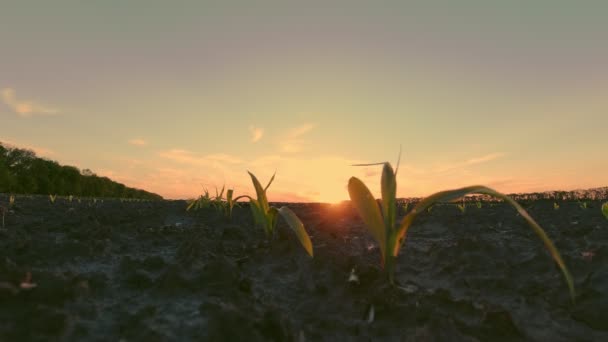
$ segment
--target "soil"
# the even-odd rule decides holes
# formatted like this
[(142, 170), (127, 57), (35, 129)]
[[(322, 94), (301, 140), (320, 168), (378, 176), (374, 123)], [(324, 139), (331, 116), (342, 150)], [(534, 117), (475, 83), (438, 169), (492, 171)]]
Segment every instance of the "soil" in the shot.
[[(17, 196), (15, 204), (5, 215), (5, 228), (0, 231), (0, 341), (379, 341), (608, 341), (608, 220), (601, 215), (600, 201), (588, 201), (585, 209), (575, 202), (561, 202), (558, 210), (547, 200), (527, 201), (528, 210), (553, 239), (573, 275), (577, 293), (574, 304), (560, 272), (537, 237), (513, 208), (501, 203), (484, 203), (480, 209), (471, 204), (463, 214), (455, 205), (438, 205), (416, 218), (398, 258), (396, 273), (397, 286), (390, 286), (380, 265), (379, 249), (350, 205), (290, 204), (312, 237), (315, 256), (309, 257), (284, 222), (280, 221), (274, 238), (268, 241), (262, 229), (254, 227), (248, 207), (236, 208), (231, 221), (209, 209), (186, 213), (185, 201), (128, 202), (117, 200), (58, 200), (52, 204), (46, 196)], [(0, 205), (8, 206), (8, 197), (0, 194)]]

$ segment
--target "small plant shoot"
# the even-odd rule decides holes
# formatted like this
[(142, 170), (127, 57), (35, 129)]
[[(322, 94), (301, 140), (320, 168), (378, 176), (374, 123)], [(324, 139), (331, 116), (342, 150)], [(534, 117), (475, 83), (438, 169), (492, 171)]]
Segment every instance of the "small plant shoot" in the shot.
[(371, 192), (361, 180), (355, 177), (351, 177), (348, 184), (349, 195), (354, 206), (370, 232), (380, 246), (382, 264), (388, 274), (389, 282), (394, 285), (394, 276), (395, 260), (406, 239), (407, 232), (416, 216), (437, 202), (453, 202), (460, 199), (469, 194), (484, 194), (499, 198), (512, 205), (527, 222), (542, 241), (562, 272), (573, 300), (575, 296), (575, 292), (572, 277), (557, 249), (545, 232), (526, 210), (511, 198), (488, 187), (477, 185), (438, 192), (423, 199), (406, 215), (400, 223), (396, 223), (396, 173), (389, 162), (369, 164), (358, 164), (353, 166), (383, 165), (381, 180), (381, 204), (378, 205)]
[(608, 202), (607, 202), (603, 203), (603, 204), (601, 208), (601, 210), (605, 218), (608, 219)]
[(272, 238), (279, 213), (289, 225), (308, 254), (312, 257), (313, 253), (312, 242), (301, 221), (288, 207), (284, 206), (278, 209), (269, 205), (266, 194), (268, 188), (274, 180), (275, 176), (274, 174), (264, 189), (258, 180), (252, 173), (248, 171), (256, 191), (257, 199), (245, 195), (236, 198), (235, 201), (241, 198), (245, 197), (249, 198), (255, 225), (262, 226), (268, 238)]
[(210, 207), (212, 203), (212, 198), (211, 198), (207, 189), (204, 189), (204, 195), (200, 195), (198, 199), (191, 200), (186, 209), (186, 211), (203, 209), (206, 208)]

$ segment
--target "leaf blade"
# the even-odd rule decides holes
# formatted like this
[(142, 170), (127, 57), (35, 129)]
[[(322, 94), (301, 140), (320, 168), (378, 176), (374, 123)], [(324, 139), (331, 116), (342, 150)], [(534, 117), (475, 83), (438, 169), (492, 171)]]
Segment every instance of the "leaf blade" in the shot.
[(383, 263), (384, 261), (386, 248), (386, 233), (378, 204), (369, 190), (362, 181), (355, 177), (351, 177), (348, 183), (348, 189), (351, 200), (370, 232), (380, 245)]
[(288, 224), (295, 233), (297, 237), (301, 244), (309, 255), (313, 258), (313, 250), (312, 243), (310, 237), (306, 231), (302, 222), (301, 221), (292, 210), (285, 206), (278, 209), (278, 212)]
[(382, 207), (382, 211), (384, 220), (385, 230), (389, 230), (385, 233), (390, 235), (392, 230), (395, 229), (395, 223), (396, 179), (395, 174), (390, 163), (384, 163), (381, 179)]
[(268, 202), (265, 193), (265, 189), (263, 188), (258, 180), (255, 175), (248, 171), (249, 174), (252, 180), (257, 196), (257, 201), (264, 213), (268, 212), (269, 208)]
[(457, 189), (438, 192), (427, 197), (420, 201), (404, 219), (399, 227), (397, 234), (397, 242), (392, 252), (396, 257), (403, 243), (406, 233), (417, 214), (436, 202), (443, 202), (452, 201), (468, 194), (478, 193), (479, 194), (485, 194), (500, 198), (511, 204), (532, 228), (542, 241), (554, 260), (560, 268), (567, 284), (572, 298), (574, 301), (575, 293), (573, 279), (562, 258), (559, 252), (552, 241), (540, 226), (527, 212), (524, 208), (508, 196), (487, 187), (479, 185), (475, 185)]

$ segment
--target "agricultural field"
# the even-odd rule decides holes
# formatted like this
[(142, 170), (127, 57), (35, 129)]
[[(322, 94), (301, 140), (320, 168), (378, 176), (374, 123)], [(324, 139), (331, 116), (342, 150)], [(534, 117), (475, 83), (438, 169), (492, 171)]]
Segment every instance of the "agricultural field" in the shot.
[[(517, 199), (554, 242), (572, 276), (576, 295), (572, 299), (562, 273), (532, 229), (513, 207), (503, 202), (474, 198), (458, 203), (436, 204), (421, 212), (412, 224), (404, 244), (395, 261), (394, 282), (391, 286), (382, 267), (380, 247), (351, 203), (331, 204), (270, 203), (277, 207), (287, 207), (302, 221), (315, 250), (312, 258), (286, 220), (277, 220), (275, 234), (269, 235), (255, 222), (248, 202), (233, 206), (230, 216), (211, 206), (190, 210), (188, 201), (146, 201), (38, 196), (15, 196), (0, 195), (4, 225), (0, 232), (0, 341), (80, 340), (85, 341), (377, 341), (494, 341), (498, 340), (573, 341), (608, 341), (608, 221), (601, 208), (606, 199), (521, 197)], [(417, 201), (400, 201), (396, 215), (399, 220), (416, 205)]]

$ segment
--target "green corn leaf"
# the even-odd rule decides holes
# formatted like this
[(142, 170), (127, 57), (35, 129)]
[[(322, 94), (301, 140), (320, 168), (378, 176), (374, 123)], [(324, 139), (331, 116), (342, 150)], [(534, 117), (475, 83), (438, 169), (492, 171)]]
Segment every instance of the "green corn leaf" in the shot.
[(382, 260), (384, 263), (384, 259), (386, 248), (386, 232), (382, 217), (376, 201), (369, 190), (362, 181), (355, 177), (351, 177), (348, 184), (348, 189), (351, 200), (353, 204), (374, 238), (375, 238), (381, 247)]
[(226, 198), (227, 202), (232, 203), (233, 191), (233, 189), (228, 189), (226, 193)]
[(442, 191), (429, 196), (419, 202), (403, 220), (397, 233), (397, 241), (392, 252), (394, 256), (397, 256), (403, 242), (406, 234), (414, 218), (422, 211), (436, 202), (444, 202), (453, 200), (469, 194), (487, 194), (504, 200), (513, 206), (518, 212), (528, 223), (534, 231), (540, 238), (551, 255), (560, 268), (568, 285), (572, 299), (574, 300), (575, 292), (572, 277), (558, 251), (551, 240), (545, 232), (527, 212), (527, 211), (511, 198), (485, 186), (476, 185), (453, 190)]
[(271, 178), (269, 182), (265, 188), (264, 187), (264, 191), (266, 191), (272, 183), (275, 178), (276, 174), (276, 171)]
[(276, 226), (278, 214), (279, 214), (278, 210), (274, 207), (270, 207), (269, 210), (266, 215), (266, 224), (265, 228), (267, 232), (267, 233), (270, 237), (274, 231), (275, 226)]
[(605, 203), (604, 202), (601, 208), (603, 214), (606, 218), (607, 220), (608, 218), (608, 202)]
[[(257, 201), (260, 207), (264, 213), (268, 212), (269, 208), (269, 207), (265, 192), (266, 191), (261, 185), (257, 178), (250, 172), (248, 171), (249, 174), (252, 180), (257, 196)], [(274, 174), (272, 178), (271, 179), (271, 183), (274, 178)], [(268, 187), (270, 184), (269, 182)]]
[[(393, 230), (395, 226), (395, 212), (396, 190), (396, 177), (394, 172), (390, 163), (384, 163), (381, 179), (382, 207), (382, 211), (384, 220), (385, 230)], [(388, 231), (387, 234), (391, 234)]]
[(187, 211), (191, 210), (197, 203), (197, 201), (196, 200), (192, 200), (187, 207), (186, 210)]
[(287, 207), (283, 205), (278, 211), (288, 224), (295, 233), (300, 242), (308, 254), (313, 258), (313, 250), (312, 243), (308, 234), (305, 229), (303, 224), (299, 218)]
[(261, 226), (265, 226), (266, 222), (266, 216), (264, 212), (262, 210), (260, 206), (258, 201), (254, 199), (250, 199), (250, 207), (253, 215), (254, 221), (255, 224)]

